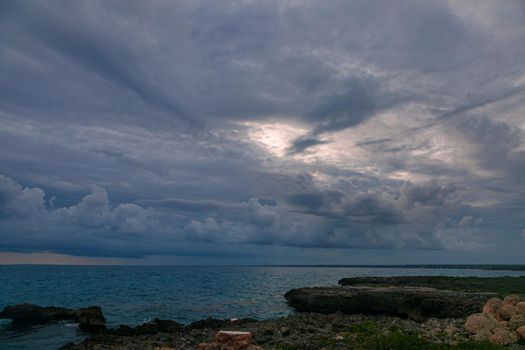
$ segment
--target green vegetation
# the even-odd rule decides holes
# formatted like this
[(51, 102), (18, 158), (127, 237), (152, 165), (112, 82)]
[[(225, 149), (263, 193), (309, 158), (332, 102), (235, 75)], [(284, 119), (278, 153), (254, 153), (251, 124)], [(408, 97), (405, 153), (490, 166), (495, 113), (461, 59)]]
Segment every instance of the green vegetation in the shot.
[[(486, 342), (479, 342), (469, 341), (455, 345), (451, 345), (442, 343), (433, 343), (417, 334), (409, 334), (401, 332), (399, 329), (392, 329), (390, 332), (382, 333), (379, 326), (373, 322), (366, 322), (353, 324), (348, 327), (348, 331), (341, 334), (342, 339), (330, 338), (320, 338), (317, 345), (331, 349), (380, 350), (501, 350), (506, 348)], [(300, 347), (295, 347), (292, 345), (285, 345), (277, 348), (283, 350), (289, 350), (300, 349)]]
[(495, 350), (504, 349), (504, 347), (486, 342), (473, 342), (471, 341), (455, 345), (442, 344), (432, 343), (416, 335), (405, 335), (400, 332), (395, 332), (388, 335), (375, 337), (373, 340), (373, 346), (369, 349), (380, 350)]
[(514, 294), (525, 294), (525, 276), (517, 277), (460, 277), (438, 276), (401, 276), (397, 277), (367, 277), (345, 278), (338, 282), (343, 285), (357, 285), (380, 286), (392, 285), (399, 286), (429, 287), (452, 290), (470, 292), (491, 292), (503, 295)]
[(276, 350), (297, 350), (299, 349), (296, 345), (288, 344), (280, 344), (275, 347)]

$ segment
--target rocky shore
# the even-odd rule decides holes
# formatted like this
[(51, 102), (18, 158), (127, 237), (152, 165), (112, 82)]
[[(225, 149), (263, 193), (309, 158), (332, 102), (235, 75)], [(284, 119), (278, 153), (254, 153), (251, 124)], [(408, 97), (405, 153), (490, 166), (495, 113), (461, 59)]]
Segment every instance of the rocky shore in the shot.
[[(96, 350), (108, 349), (116, 350), (171, 349), (184, 350), (197, 349), (199, 344), (211, 342), (217, 333), (222, 330), (251, 332), (254, 345), (267, 349), (291, 350), (296, 349), (390, 349), (394, 350), (449, 349), (504, 349), (500, 347), (486, 342), (473, 342), (464, 327), (465, 319), (431, 319), (421, 322), (396, 317), (377, 315), (349, 315), (338, 312), (333, 314), (303, 313), (277, 319), (260, 321), (248, 320), (220, 320), (210, 319), (196, 322), (185, 327), (175, 322), (155, 320), (149, 324), (133, 328), (118, 329), (94, 335), (79, 344), (67, 344), (59, 350)], [(525, 349), (518, 344), (512, 349)]]
[[(82, 329), (92, 333), (80, 344), (66, 344), (59, 350), (168, 350), (197, 349), (201, 350), (322, 349), (431, 350), (470, 350), (525, 349), (525, 286), (520, 279), (512, 280), (501, 278), (503, 290), (497, 290), (498, 278), (482, 281), (469, 285), (465, 279), (453, 278), (450, 282), (451, 289), (443, 289), (448, 278), (420, 277), (408, 277), (380, 278), (374, 277), (341, 280), (342, 287), (318, 288), (302, 288), (289, 291), (285, 296), (291, 306), (303, 312), (286, 317), (268, 320), (236, 319), (227, 320), (205, 319), (186, 326), (170, 320), (155, 320), (136, 327), (122, 326), (112, 329), (105, 329), (105, 321), (100, 308), (92, 307), (75, 310), (24, 304), (5, 308), (0, 314), (4, 318), (9, 318), (19, 324), (43, 323), (64, 319), (73, 320), (83, 325)], [(509, 288), (522, 294), (503, 296)], [(482, 287), (486, 281), (488, 287), (486, 292)]]
[(20, 326), (29, 325), (42, 324), (59, 321), (68, 321), (77, 322), (81, 330), (88, 332), (98, 332), (106, 329), (106, 320), (100, 307), (94, 306), (77, 309), (70, 309), (59, 307), (50, 306), (46, 307), (26, 303), (22, 304), (6, 306), (0, 313), (0, 319), (11, 319), (13, 324)]

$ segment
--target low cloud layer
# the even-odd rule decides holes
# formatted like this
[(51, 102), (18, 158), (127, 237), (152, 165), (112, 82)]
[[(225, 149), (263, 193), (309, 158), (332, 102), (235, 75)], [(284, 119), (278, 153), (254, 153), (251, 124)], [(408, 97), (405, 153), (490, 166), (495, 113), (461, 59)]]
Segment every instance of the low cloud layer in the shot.
[(0, 251), (14, 253), (35, 253), (132, 258), (148, 256), (214, 256), (245, 263), (285, 262), (292, 255), (295, 263), (345, 263), (374, 261), (403, 262), (416, 257), (453, 262), (522, 261), (525, 208), (525, 45), (525, 8), (522, 2), (458, 1), (431, 3), (424, 1), (307, 1), (221, 2), (181, 1), (162, 3), (89, 1), (21, 1), (2, 1), (0, 12)]

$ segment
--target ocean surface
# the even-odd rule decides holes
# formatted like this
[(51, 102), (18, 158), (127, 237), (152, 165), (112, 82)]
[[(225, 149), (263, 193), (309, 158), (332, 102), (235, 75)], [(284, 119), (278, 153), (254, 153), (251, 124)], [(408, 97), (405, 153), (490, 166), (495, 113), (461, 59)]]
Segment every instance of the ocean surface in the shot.
[[(75, 308), (93, 305), (101, 306), (111, 328), (120, 324), (136, 325), (155, 318), (173, 319), (185, 324), (208, 317), (225, 318), (238, 318), (249, 317), (258, 319), (275, 318), (293, 313), (283, 296), (286, 291), (295, 287), (336, 285), (340, 278), (355, 276), (437, 275), (462, 276), (524, 276), (525, 271), (498, 271), (466, 269), (324, 267), (295, 267), (213, 266), (8, 266), (0, 266), (0, 308), (13, 304), (27, 302), (45, 306), (49, 305)], [(55, 349), (69, 341), (80, 342), (86, 335), (81, 333), (74, 324), (64, 322), (52, 325), (17, 328), (11, 327), (9, 320), (0, 320), (0, 350), (38, 349), (42, 350)]]

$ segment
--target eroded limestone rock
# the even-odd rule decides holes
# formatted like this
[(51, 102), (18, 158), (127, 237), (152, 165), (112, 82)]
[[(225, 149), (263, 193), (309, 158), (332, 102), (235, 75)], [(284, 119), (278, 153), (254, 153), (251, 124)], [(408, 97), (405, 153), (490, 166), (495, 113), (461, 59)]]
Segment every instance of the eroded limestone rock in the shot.
[(252, 335), (250, 332), (236, 331), (219, 331), (216, 335), (212, 343), (203, 343), (199, 344), (198, 349), (201, 350), (263, 350), (262, 348), (251, 344), (252, 342)]
[(487, 340), (495, 344), (506, 345), (516, 342), (520, 337), (525, 339), (525, 311), (523, 297), (516, 295), (509, 295), (502, 300), (495, 298), (489, 299), (482, 309), (483, 313), (474, 314), (468, 317), (465, 324), (465, 329), (472, 334), (473, 339), (478, 340)]

